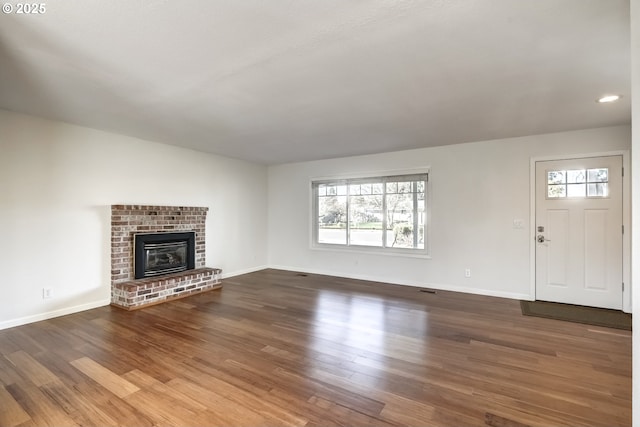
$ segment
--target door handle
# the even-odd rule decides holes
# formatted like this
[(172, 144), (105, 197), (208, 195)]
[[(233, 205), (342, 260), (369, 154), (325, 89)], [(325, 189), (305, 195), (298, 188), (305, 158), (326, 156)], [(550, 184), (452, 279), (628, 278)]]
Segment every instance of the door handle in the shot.
[(537, 238), (537, 242), (540, 243), (549, 242), (552, 240), (548, 239), (545, 239), (544, 235), (538, 235)]

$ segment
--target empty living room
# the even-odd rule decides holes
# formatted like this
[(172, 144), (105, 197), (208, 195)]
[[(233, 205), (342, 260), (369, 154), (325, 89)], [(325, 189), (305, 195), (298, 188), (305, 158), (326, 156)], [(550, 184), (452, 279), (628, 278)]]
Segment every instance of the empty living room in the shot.
[(633, 373), (640, 360), (633, 314), (640, 306), (640, 191), (640, 4), (640, 0), (506, 0), (323, 2), (61, 0), (28, 3), (6, 0), (0, 15), (0, 254), (0, 427), (62, 426), (640, 426), (640, 380)]

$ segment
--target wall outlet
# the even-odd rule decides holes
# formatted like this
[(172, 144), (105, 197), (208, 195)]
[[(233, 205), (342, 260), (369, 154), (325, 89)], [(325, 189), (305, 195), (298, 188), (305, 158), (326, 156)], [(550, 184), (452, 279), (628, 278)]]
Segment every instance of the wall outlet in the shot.
[(48, 299), (52, 297), (52, 289), (50, 288), (43, 288), (42, 291), (42, 298), (44, 299)]
[(466, 268), (464, 274), (466, 278), (470, 278), (471, 276), (471, 270), (470, 268)]
[(524, 227), (524, 220), (522, 219), (514, 219), (513, 222), (513, 228), (516, 229), (523, 229)]

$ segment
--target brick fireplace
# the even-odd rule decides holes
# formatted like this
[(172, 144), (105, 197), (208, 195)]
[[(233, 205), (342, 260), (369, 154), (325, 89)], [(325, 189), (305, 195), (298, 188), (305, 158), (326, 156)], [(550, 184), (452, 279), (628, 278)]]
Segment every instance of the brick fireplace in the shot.
[[(205, 226), (208, 207), (151, 206), (135, 205), (111, 205), (111, 299), (112, 305), (129, 310), (136, 309), (205, 291), (221, 288), (220, 278), (221, 269), (205, 267), (206, 258), (205, 249)], [(195, 232), (195, 261), (193, 267), (185, 271), (158, 276), (135, 279), (134, 252), (134, 235), (159, 233), (180, 233), (182, 232)]]

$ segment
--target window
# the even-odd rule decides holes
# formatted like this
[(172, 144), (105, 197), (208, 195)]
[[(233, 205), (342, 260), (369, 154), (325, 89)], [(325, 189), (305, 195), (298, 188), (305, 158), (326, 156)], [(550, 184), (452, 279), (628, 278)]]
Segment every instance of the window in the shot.
[(425, 250), (426, 198), (428, 174), (420, 174), (350, 179), (327, 180), (311, 182), (314, 197), (314, 239), (316, 244), (385, 248), (404, 251), (411, 250)]
[(608, 197), (608, 168), (596, 168), (594, 169), (560, 170), (547, 171), (547, 198), (551, 199), (574, 198), (601, 198)]

